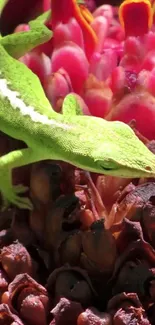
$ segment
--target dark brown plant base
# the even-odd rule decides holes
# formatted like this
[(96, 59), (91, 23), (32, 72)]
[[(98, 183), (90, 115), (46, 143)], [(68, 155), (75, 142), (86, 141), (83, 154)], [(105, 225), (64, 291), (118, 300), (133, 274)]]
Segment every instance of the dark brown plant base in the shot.
[[(129, 325), (135, 324), (140, 325), (154, 324), (155, 316), (155, 238), (154, 234), (155, 224), (155, 180), (127, 182), (122, 179), (89, 174), (64, 163), (56, 161), (47, 161), (16, 170), (13, 175), (14, 183), (24, 183), (30, 186), (30, 196), (34, 205), (34, 209), (31, 213), (11, 207), (0, 214), (0, 324), (27, 325)], [(1, 134), (1, 154), (14, 148), (22, 147), (24, 145)], [(153, 146), (149, 143), (152, 150)]]

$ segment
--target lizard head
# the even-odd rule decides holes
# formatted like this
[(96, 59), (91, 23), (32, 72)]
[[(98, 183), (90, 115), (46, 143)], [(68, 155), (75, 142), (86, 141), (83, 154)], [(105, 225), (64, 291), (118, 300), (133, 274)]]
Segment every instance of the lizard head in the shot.
[[(121, 122), (116, 121), (114, 122), (109, 122), (101, 119), (97, 119), (91, 118), (95, 120), (88, 124), (91, 125), (89, 132), (85, 132), (85, 141), (83, 140), (83, 147), (84, 149), (81, 156), (79, 158), (80, 163), (80, 167), (87, 170), (92, 171), (103, 174), (128, 178), (151, 177), (155, 176), (155, 156), (138, 138), (135, 134), (133, 130), (127, 125)], [(84, 141), (88, 145), (84, 147)], [(79, 141), (80, 143), (80, 136)], [(82, 149), (82, 142), (81, 147)]]

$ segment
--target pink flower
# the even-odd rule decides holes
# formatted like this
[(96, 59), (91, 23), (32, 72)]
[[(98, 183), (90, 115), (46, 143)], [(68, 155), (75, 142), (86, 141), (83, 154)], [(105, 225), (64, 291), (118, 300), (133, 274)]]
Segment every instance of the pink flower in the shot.
[(153, 96), (147, 92), (141, 91), (142, 92), (137, 92), (135, 91), (123, 97), (113, 108), (110, 112), (107, 117), (107, 119), (112, 120), (120, 120), (126, 123), (128, 123), (132, 120), (136, 120), (136, 127), (143, 135), (149, 139), (155, 139), (155, 126), (154, 128), (155, 122), (155, 100), (154, 96)]
[(87, 105), (89, 109), (91, 114), (95, 116), (101, 117), (105, 117), (108, 113), (110, 109), (112, 100), (112, 92), (109, 87), (106, 86), (103, 82), (99, 82), (95, 77), (91, 76), (90, 76), (85, 85), (85, 87), (83, 95), (84, 100)]
[(43, 83), (46, 77), (51, 74), (51, 63), (49, 57), (43, 53), (38, 53), (34, 51), (30, 52), (32, 53), (28, 53), (19, 59), (22, 62), (28, 66), (28, 68), (32, 70), (39, 78), (41, 82), (42, 83)]
[(43, 0), (43, 11), (45, 11), (50, 10), (51, 6), (51, 1), (49, 0)]
[[(43, 0), (40, 11), (52, 9), (52, 15), (45, 24), (53, 30), (53, 37), (50, 41), (27, 54), (19, 60), (23, 62), (38, 76), (44, 88), (45, 92), (53, 107), (57, 111), (61, 112), (63, 101), (66, 95), (72, 92), (79, 96), (83, 111), (89, 114), (112, 120), (118, 119), (128, 124), (132, 118), (136, 121), (136, 129), (151, 140), (154, 136), (154, 119), (155, 69), (155, 39), (153, 15), (149, 0), (138, 1), (130, 0), (125, 0), (119, 9), (105, 4), (95, 9), (94, 2), (91, 2), (91, 8), (92, 14), (88, 9), (90, 4), (87, 0), (85, 5), (72, 0), (67, 0), (67, 11), (66, 8), (66, 0), (58, 1), (52, 0), (50, 5), (50, 0)], [(28, 30), (29, 26), (26, 24), (21, 24), (16, 27), (15, 31)], [(140, 23), (137, 25), (136, 16), (140, 17)], [(146, 126), (146, 115), (148, 123)]]
[(60, 69), (56, 72), (52, 74), (51, 74), (45, 79), (44, 86), (45, 91), (46, 95), (51, 103), (52, 107), (57, 111), (61, 111), (62, 101), (65, 97), (68, 94), (73, 90), (70, 78), (67, 72), (63, 69)]
[(51, 60), (52, 69), (52, 73), (58, 71), (62, 66), (69, 75), (72, 83), (73, 89), (75, 92), (80, 93), (83, 87), (83, 82), (87, 79), (88, 75), (88, 70), (89, 66), (88, 61), (84, 52), (79, 46), (72, 42), (66, 42), (62, 44), (64, 45), (63, 46), (57, 47), (54, 49)]
[(111, 74), (114, 69), (117, 65), (117, 61), (118, 57), (116, 51), (112, 49), (108, 49), (102, 54), (96, 52), (92, 57), (90, 63), (90, 67), (89, 72), (94, 75), (97, 79), (101, 81), (105, 81)]
[[(78, 45), (83, 43), (85, 51), (87, 58), (90, 58), (94, 50), (96, 45), (97, 39), (96, 35), (91, 27), (87, 21), (84, 17), (80, 10), (80, 8), (76, 2), (76, 0), (68, 0), (67, 3), (67, 11), (66, 8), (66, 2), (65, 0), (61, 0), (61, 3), (56, 0), (52, 0), (51, 3), (52, 17), (51, 21), (52, 29), (54, 33), (54, 43), (55, 41), (57, 46), (61, 44), (62, 46), (62, 40), (65, 41), (70, 41), (74, 42), (76, 39), (76, 41)], [(61, 37), (60, 39), (61, 43), (58, 43), (57, 36), (57, 30), (58, 26), (62, 26), (61, 31)], [(56, 31), (56, 36), (55, 34)]]

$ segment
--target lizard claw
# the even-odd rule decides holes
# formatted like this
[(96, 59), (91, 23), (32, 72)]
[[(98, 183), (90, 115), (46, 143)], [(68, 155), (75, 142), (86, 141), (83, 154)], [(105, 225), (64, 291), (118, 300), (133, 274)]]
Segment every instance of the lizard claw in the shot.
[(20, 185), (15, 186), (7, 191), (6, 190), (2, 192), (4, 205), (3, 206), (3, 210), (7, 208), (9, 206), (9, 202), (10, 203), (16, 206), (21, 209), (26, 209), (31, 210), (33, 209), (33, 205), (29, 198), (27, 197), (21, 197), (17, 194), (20, 194), (25, 193), (28, 189), (28, 187), (22, 185), (22, 184), (18, 184)]

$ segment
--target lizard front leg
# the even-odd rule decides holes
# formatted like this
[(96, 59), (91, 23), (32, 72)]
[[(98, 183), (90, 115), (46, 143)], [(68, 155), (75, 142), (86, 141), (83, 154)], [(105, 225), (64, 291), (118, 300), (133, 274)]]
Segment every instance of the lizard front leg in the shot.
[(40, 45), (50, 40), (52, 36), (52, 31), (47, 28), (44, 23), (47, 21), (49, 16), (50, 18), (50, 12), (46, 12), (44, 16), (43, 15), (34, 20), (29, 22), (30, 30), (25, 32), (20, 32), (11, 34), (0, 38), (0, 41), (2, 45), (8, 53), (8, 54), (17, 59), (19, 58), (39, 45)]
[(4, 202), (9, 202), (23, 209), (28, 209), (32, 210), (33, 207), (31, 202), (29, 198), (25, 197), (22, 197), (18, 194), (21, 194), (25, 192), (28, 188), (21, 185), (13, 186), (12, 183), (12, 169), (18, 167), (26, 165), (41, 160), (41, 155), (34, 151), (30, 148), (25, 148), (27, 149), (21, 149), (13, 151), (1, 157), (0, 158), (0, 190), (2, 193), (3, 198), (4, 196)]

